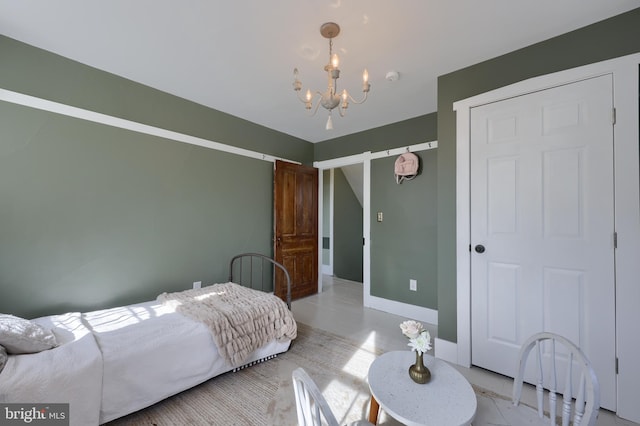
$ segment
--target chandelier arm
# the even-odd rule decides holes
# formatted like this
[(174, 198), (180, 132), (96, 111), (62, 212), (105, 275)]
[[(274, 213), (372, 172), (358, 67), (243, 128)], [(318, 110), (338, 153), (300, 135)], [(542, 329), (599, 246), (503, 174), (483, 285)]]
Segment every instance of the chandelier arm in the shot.
[[(311, 98), (311, 100), (309, 101), (306, 100), (306, 96), (304, 97), (300, 96), (300, 91), (296, 91), (298, 100), (306, 105), (308, 102), (312, 104), (313, 105), (313, 101), (316, 96), (320, 96), (321, 99), (323, 95), (320, 91), (316, 91)], [(315, 105), (315, 109), (313, 106), (308, 109), (311, 109), (315, 110), (308, 116), (314, 116), (316, 113), (321, 103), (322, 102), (317, 102)]]
[(305, 97), (300, 96), (300, 91), (297, 91), (297, 97), (301, 102), (306, 104), (306, 102), (307, 102)]
[(364, 92), (364, 98), (363, 96), (362, 100), (358, 101), (351, 96), (352, 95), (348, 93), (348, 97), (351, 101), (352, 103), (356, 104), (360, 104), (364, 103), (367, 99), (368, 95), (368, 92)]
[[(315, 106), (315, 108), (313, 108), (313, 112), (310, 114), (308, 115), (312, 117), (317, 113), (317, 112), (321, 103), (319, 102), (317, 102)], [(315, 92), (318, 93), (320, 92)]]
[(300, 97), (300, 92), (297, 93), (298, 96), (298, 100), (304, 104), (308, 103), (307, 102), (307, 100), (301, 96)]

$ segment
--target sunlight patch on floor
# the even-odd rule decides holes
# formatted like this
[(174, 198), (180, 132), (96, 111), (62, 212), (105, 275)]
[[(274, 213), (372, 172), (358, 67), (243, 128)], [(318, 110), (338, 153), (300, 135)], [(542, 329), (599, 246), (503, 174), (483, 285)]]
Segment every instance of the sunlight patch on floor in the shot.
[(366, 379), (368, 371), (369, 365), (375, 360), (376, 356), (375, 354), (367, 350), (359, 349), (342, 368), (342, 371), (360, 379)]

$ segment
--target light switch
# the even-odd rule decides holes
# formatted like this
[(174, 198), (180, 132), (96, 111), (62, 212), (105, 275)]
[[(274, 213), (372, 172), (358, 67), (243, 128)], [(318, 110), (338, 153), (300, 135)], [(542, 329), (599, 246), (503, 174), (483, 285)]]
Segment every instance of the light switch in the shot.
[(383, 212), (377, 212), (377, 221), (379, 222), (383, 222)]

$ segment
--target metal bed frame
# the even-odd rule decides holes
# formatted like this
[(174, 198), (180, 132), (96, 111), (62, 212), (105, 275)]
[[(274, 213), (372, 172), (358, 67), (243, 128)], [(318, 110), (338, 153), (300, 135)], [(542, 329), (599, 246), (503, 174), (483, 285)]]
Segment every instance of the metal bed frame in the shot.
[[(248, 287), (253, 288), (253, 282), (254, 274), (253, 270), (254, 263), (254, 259), (260, 259), (260, 265), (259, 274), (260, 276), (260, 290), (264, 292), (264, 273), (265, 263), (273, 265), (272, 277), (273, 289), (275, 293), (276, 280), (275, 279), (276, 270), (279, 269), (284, 273), (287, 285), (286, 302), (288, 309), (291, 310), (291, 281), (289, 273), (284, 266), (270, 257), (257, 253), (243, 253), (235, 256), (231, 259), (229, 269), (229, 281), (244, 285), (243, 280), (243, 262), (248, 258), (249, 266), (248, 264), (249, 272)], [(234, 281), (234, 263), (238, 262), (239, 273), (236, 277), (239, 279)]]

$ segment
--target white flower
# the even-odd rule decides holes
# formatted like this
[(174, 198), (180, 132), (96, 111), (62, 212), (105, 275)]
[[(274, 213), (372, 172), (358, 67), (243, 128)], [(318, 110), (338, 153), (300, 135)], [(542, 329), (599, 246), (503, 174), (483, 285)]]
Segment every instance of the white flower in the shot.
[(423, 354), (427, 352), (431, 349), (431, 345), (430, 341), (431, 339), (429, 331), (425, 330), (416, 338), (411, 338), (408, 345), (414, 350), (418, 352)]
[(400, 324), (401, 329), (403, 334), (407, 337), (411, 339), (417, 338), (424, 330), (424, 328), (422, 324), (416, 321), (412, 320), (407, 320)]
[(400, 324), (400, 327), (404, 335), (409, 338), (408, 346), (419, 353), (423, 354), (431, 350), (431, 337), (429, 331), (425, 329), (422, 323), (412, 320), (407, 320)]

